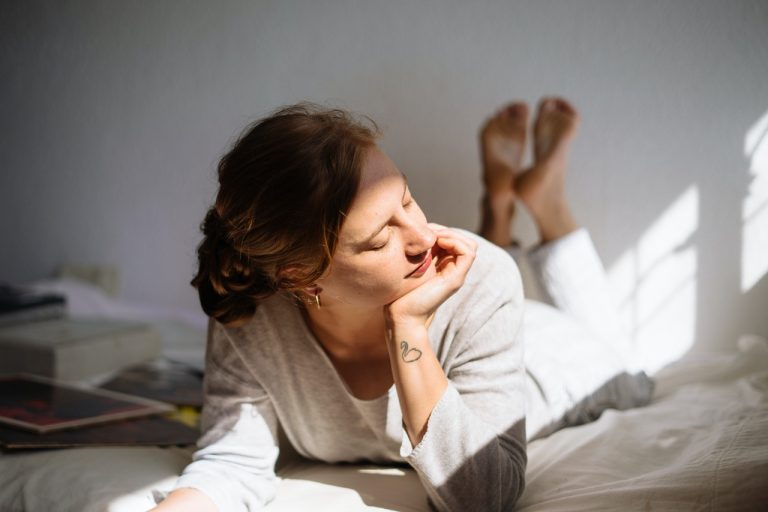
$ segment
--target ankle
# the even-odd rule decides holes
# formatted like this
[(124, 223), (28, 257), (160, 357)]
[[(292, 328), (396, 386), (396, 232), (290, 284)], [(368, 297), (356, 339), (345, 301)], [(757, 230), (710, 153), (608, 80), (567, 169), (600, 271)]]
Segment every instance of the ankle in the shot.
[(550, 205), (545, 212), (531, 212), (538, 227), (541, 239), (541, 243), (547, 243), (563, 237), (578, 229), (579, 226), (572, 214), (567, 204), (563, 203)]
[(495, 244), (503, 247), (511, 245), (512, 241), (511, 230), (515, 212), (515, 206), (514, 199), (507, 201), (502, 201), (498, 197), (496, 201), (486, 194), (482, 199), (481, 208), (481, 223), (479, 231), (480, 235)]
[(503, 220), (514, 215), (514, 209), (516, 196), (511, 187), (508, 189), (493, 191), (486, 190), (482, 198), (482, 202), (481, 206), (484, 214), (490, 215), (496, 219)]

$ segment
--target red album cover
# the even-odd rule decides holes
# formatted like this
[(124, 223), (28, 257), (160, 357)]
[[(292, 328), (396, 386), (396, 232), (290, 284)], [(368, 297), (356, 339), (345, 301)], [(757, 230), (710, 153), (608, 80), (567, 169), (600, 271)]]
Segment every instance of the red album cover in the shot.
[(0, 376), (0, 422), (20, 428), (42, 433), (140, 416), (169, 412), (174, 410), (173, 406), (157, 401), (99, 389), (83, 388), (37, 376), (20, 374), (9, 376)]

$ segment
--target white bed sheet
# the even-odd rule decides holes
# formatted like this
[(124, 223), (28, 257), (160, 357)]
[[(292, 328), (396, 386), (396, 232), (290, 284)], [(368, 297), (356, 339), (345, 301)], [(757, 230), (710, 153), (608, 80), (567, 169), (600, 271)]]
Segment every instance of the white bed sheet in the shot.
[[(758, 337), (743, 337), (734, 352), (692, 356), (659, 373), (653, 401), (649, 406), (625, 411), (608, 410), (594, 423), (562, 430), (550, 436), (530, 443), (526, 490), (516, 508), (522, 512), (549, 511), (646, 510), (661, 511), (697, 510), (708, 511), (742, 511), (765, 510), (768, 503), (768, 341)], [(0, 455), (0, 512), (40, 511), (127, 512), (147, 510), (153, 506), (153, 490), (169, 490), (193, 453), (191, 448), (97, 448), (58, 450)], [(427, 511), (426, 495), (411, 469), (358, 465), (329, 465), (289, 458), (281, 470), (277, 499), (266, 508), (268, 512), (388, 510)], [(195, 346), (184, 347), (185, 329), (174, 331), (173, 323), (165, 323), (171, 349), (192, 352)]]
[[(700, 356), (669, 368), (658, 375), (657, 394), (650, 406), (624, 411), (606, 411), (596, 422), (563, 430), (530, 444), (526, 491), (518, 505), (520, 512), (561, 511), (632, 510), (675, 511), (683, 510), (734, 511), (763, 510), (768, 501), (768, 342), (754, 338), (737, 353)], [(90, 448), (0, 456), (0, 510), (6, 512), (59, 510), (129, 512), (152, 507), (152, 489), (168, 489), (189, 459), (191, 450), (148, 448)], [(277, 499), (266, 509), (272, 512), (307, 510), (335, 512), (369, 510), (427, 511), (426, 496), (412, 470), (361, 465), (337, 466), (294, 460), (282, 469)]]
[(768, 510), (768, 342), (758, 337), (741, 338), (738, 353), (700, 355), (666, 368), (657, 375), (657, 387), (652, 403), (646, 407), (624, 411), (607, 410), (595, 423), (563, 430), (530, 445), (527, 487), (517, 509), (523, 511), (628, 510), (679, 511), (747, 511)]

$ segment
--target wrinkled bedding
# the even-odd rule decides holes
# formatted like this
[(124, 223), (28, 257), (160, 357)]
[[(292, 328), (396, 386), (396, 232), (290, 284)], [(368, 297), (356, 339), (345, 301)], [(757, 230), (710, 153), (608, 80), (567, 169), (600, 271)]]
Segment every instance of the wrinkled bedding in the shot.
[[(700, 356), (664, 370), (657, 378), (656, 396), (648, 407), (623, 411), (608, 410), (594, 423), (562, 430), (530, 444), (527, 487), (517, 509), (525, 512), (542, 511), (646, 510), (663, 511), (694, 510), (737, 511), (758, 510), (768, 499), (768, 343), (754, 337), (735, 353)], [(190, 458), (190, 449), (130, 448), (92, 448), (0, 455), (0, 510), (10, 512), (63, 510), (127, 512), (152, 508), (152, 489), (168, 489)], [(315, 510), (320, 511), (384, 510), (427, 511), (426, 497), (415, 474), (407, 468), (389, 468), (361, 465), (333, 466), (298, 460), (289, 461), (280, 472), (282, 479), (276, 500), (267, 508), (271, 511)]]
[[(768, 340), (753, 336), (743, 337), (734, 352), (703, 354), (688, 357), (655, 375), (656, 386), (650, 406), (622, 411), (608, 410), (590, 424), (567, 428), (529, 444), (526, 489), (516, 509), (526, 512), (629, 510), (677, 511), (681, 510), (734, 511), (762, 510), (768, 500)], [(0, 512), (97, 511), (125, 512), (147, 510), (154, 505), (153, 494), (170, 489), (179, 473), (190, 460), (191, 448), (91, 448), (0, 454)], [(373, 510), (428, 511), (426, 496), (415, 473), (406, 467), (319, 464), (286, 455), (280, 460), (278, 496), (267, 511), (342, 511)], [(175, 343), (170, 349), (193, 361), (195, 351)], [(174, 330), (169, 323), (163, 324), (169, 333)]]

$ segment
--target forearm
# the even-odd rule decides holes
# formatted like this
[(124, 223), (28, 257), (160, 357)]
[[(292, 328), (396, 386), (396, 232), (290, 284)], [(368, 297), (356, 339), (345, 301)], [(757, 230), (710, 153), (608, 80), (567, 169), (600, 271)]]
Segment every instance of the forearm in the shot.
[(422, 322), (399, 319), (388, 313), (388, 347), (394, 382), (396, 387), (406, 431), (413, 446), (417, 445), (424, 435), (430, 415), (443, 394), (448, 384), (446, 376), (429, 343), (426, 325)]
[[(436, 509), (442, 512), (456, 512), (470, 510), (481, 510), (489, 512), (501, 512), (511, 510), (523, 491), (526, 461), (524, 421), (521, 410), (518, 415), (510, 414), (509, 420), (500, 425), (487, 423), (489, 416), (482, 417), (465, 403), (474, 401), (461, 396), (453, 384), (449, 384), (442, 398), (433, 411), (429, 421), (429, 430), (419, 446), (406, 453), (406, 460), (416, 471)], [(505, 397), (499, 395), (497, 409), (511, 412)], [(523, 400), (514, 399), (521, 409)]]
[(177, 511), (182, 512), (219, 512), (212, 500), (205, 493), (193, 488), (182, 488), (176, 490), (169, 494), (167, 498), (156, 507), (148, 512), (172, 512)]

